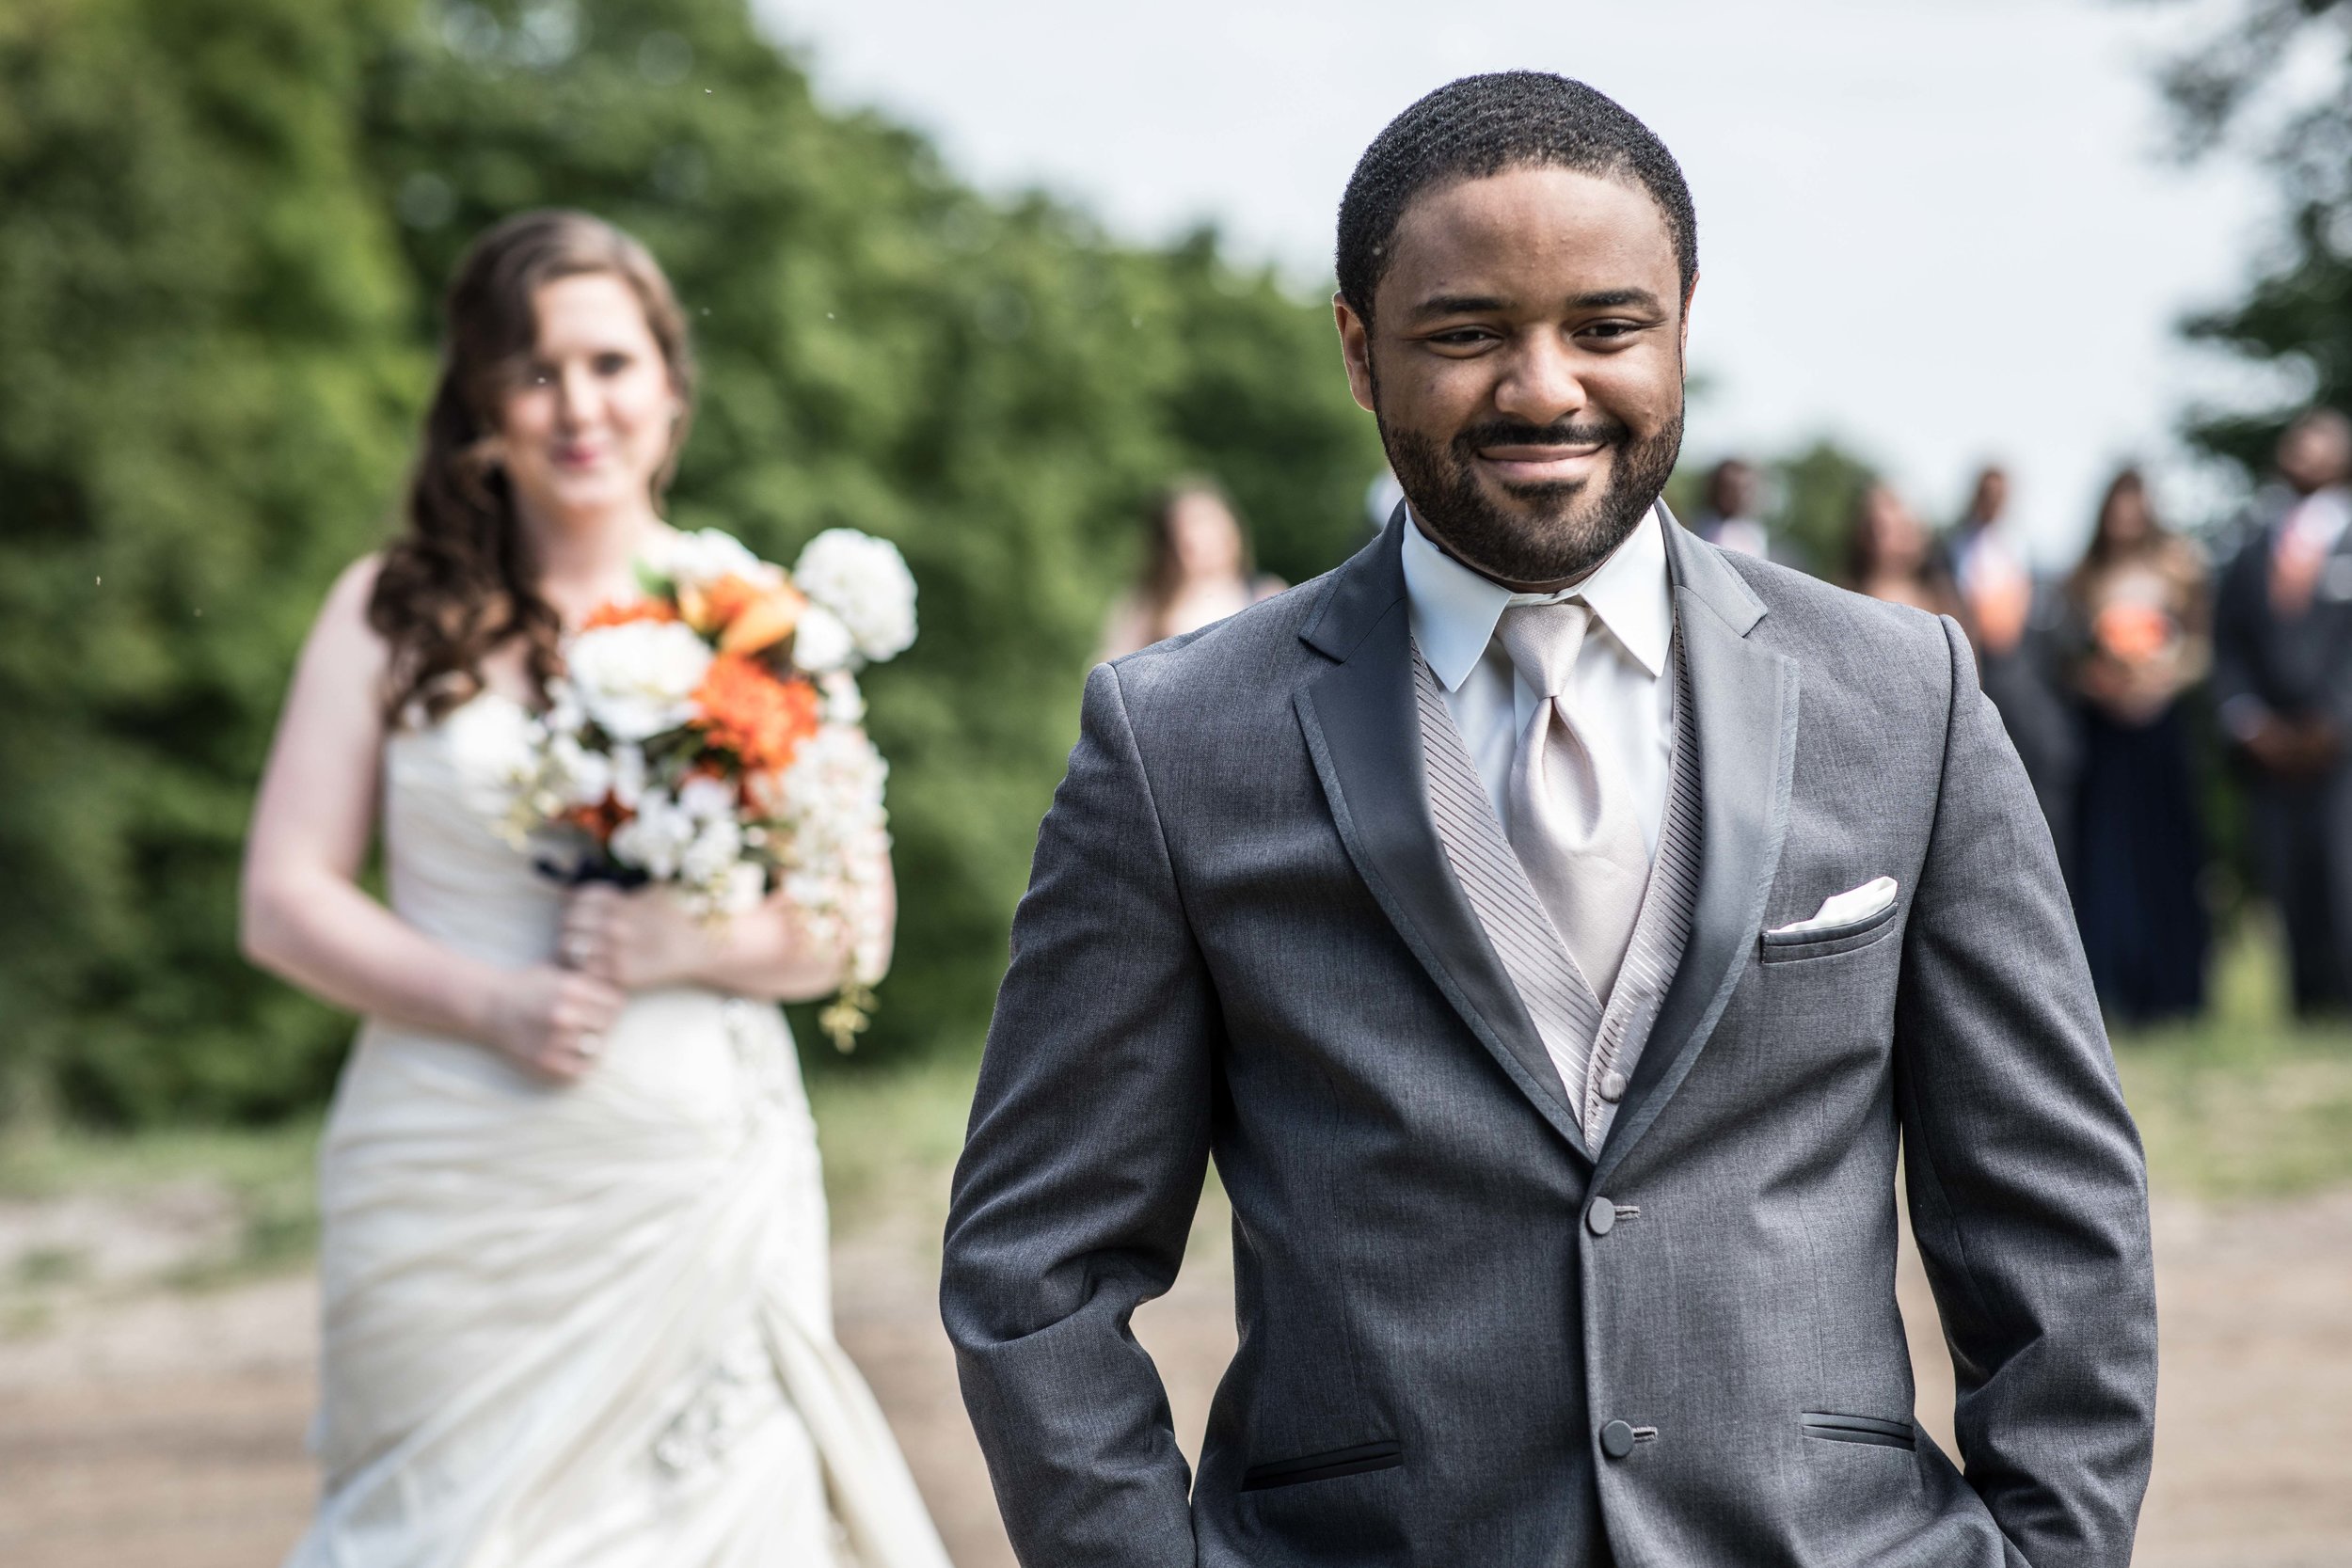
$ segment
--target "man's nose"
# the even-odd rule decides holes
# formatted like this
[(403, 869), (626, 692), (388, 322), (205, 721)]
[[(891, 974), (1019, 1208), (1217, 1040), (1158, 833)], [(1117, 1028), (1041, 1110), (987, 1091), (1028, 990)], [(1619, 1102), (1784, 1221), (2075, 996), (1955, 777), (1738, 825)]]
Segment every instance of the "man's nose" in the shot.
[(1573, 418), (1588, 405), (1574, 353), (1556, 331), (1543, 330), (1522, 334), (1512, 345), (1508, 367), (1494, 394), (1497, 411), (1541, 427)]

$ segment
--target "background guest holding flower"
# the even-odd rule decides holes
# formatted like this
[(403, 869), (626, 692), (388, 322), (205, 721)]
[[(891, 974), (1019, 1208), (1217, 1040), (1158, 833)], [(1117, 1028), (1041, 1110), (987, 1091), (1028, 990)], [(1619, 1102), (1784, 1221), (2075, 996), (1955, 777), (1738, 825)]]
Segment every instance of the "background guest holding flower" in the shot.
[(2077, 915), (2087, 956), (2104, 1006), (2117, 1019), (2138, 1023), (2194, 1013), (2203, 1006), (2209, 921), (2198, 883), (2204, 842), (2182, 695), (2204, 674), (2210, 657), (2208, 597), (2203, 552), (2156, 520), (2140, 472), (2127, 467), (2116, 475), (2105, 494), (2089, 547), (2064, 586), (2078, 635), (2075, 684), (2082, 697), (2083, 762), (2075, 821)]

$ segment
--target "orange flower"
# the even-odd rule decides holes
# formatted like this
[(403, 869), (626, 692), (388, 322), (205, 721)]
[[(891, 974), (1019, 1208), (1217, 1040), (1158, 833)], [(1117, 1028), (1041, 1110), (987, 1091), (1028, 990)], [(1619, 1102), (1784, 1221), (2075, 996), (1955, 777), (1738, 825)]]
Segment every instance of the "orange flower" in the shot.
[(2151, 605), (2117, 601), (2105, 607), (2094, 619), (2093, 637), (2103, 650), (2124, 664), (2139, 664), (2157, 657), (2171, 643), (2174, 634), (2173, 623), (2164, 611)]
[(678, 584), (678, 603), (687, 623), (704, 636), (718, 635), (721, 651), (753, 653), (773, 645), (791, 634), (807, 601), (788, 581), (760, 582), (731, 573), (705, 585)]
[(749, 655), (724, 652), (714, 658), (693, 698), (701, 713), (694, 722), (711, 744), (733, 752), (749, 770), (781, 769), (787, 765), (800, 743), (818, 729), (819, 700), (815, 687), (805, 679), (779, 677)]
[(609, 602), (591, 611), (580, 626), (582, 631), (643, 621), (665, 623), (679, 619), (676, 610), (666, 600), (647, 597), (627, 602)]
[(781, 583), (758, 590), (727, 618), (726, 627), (719, 639), (721, 653), (755, 654), (773, 646), (792, 634), (806, 604), (804, 596), (788, 584)]

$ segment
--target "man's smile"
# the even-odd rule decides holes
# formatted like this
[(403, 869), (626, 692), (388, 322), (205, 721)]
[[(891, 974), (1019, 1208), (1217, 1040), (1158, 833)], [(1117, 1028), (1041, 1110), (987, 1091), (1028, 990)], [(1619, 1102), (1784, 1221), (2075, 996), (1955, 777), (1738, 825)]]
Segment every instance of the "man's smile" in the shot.
[(1574, 443), (1503, 443), (1479, 446), (1473, 451), (1480, 464), (1506, 484), (1521, 484), (1575, 482), (1592, 478), (1611, 442), (1596, 441)]

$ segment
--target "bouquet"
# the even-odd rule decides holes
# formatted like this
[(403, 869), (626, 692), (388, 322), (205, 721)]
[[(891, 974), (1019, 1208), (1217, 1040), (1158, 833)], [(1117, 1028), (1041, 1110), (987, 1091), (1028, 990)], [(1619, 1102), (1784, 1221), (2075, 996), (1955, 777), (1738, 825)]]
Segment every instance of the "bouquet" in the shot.
[(898, 550), (887, 542), (837, 527), (812, 539), (789, 575), (717, 529), (675, 536), (638, 566), (643, 597), (600, 608), (564, 643), (565, 675), (548, 684), (548, 708), (529, 724), (504, 768), (505, 834), (518, 844), (569, 841), (569, 864), (542, 860), (543, 868), (573, 879), (669, 884), (704, 918), (720, 922), (781, 890), (819, 939), (838, 942), (850, 957), (840, 995), (819, 1015), (825, 1033), (845, 1052), (868, 1021), (890, 940), (882, 878), (889, 846), (883, 800), (886, 765), (866, 735), (856, 670), (901, 653), (914, 639), (914, 584)]

